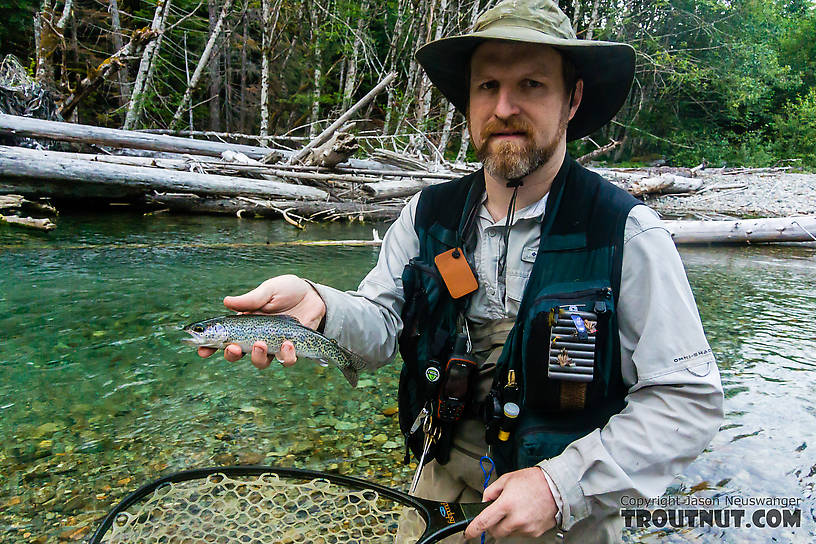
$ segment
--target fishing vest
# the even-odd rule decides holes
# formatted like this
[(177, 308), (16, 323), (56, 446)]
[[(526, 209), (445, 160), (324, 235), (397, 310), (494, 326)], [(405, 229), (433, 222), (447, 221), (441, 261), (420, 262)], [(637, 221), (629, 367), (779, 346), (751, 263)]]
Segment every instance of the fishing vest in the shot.
[[(502, 406), (505, 391), (522, 408), (509, 439), (492, 444), (492, 454), (499, 473), (525, 468), (562, 453), (568, 444), (605, 425), (609, 418), (624, 409), (626, 390), (621, 373), (617, 310), (625, 223), (631, 209), (640, 202), (567, 156), (553, 182), (546, 204), (538, 252), (519, 307), (518, 314), (497, 361), (492, 392), (498, 394), (497, 405)], [(434, 256), (458, 246), (471, 256), (475, 243), (474, 217), (484, 191), (484, 174), (482, 170), (456, 180), (423, 189), (415, 215), (415, 228), (419, 241), (419, 254), (406, 265), (402, 275), (405, 298), (399, 347), (404, 363), (400, 375), (399, 402), (400, 427), (416, 457), (423, 444), (422, 430), (411, 434), (409, 430), (426, 401), (426, 371), (430, 361), (446, 361), (452, 350), (457, 331), (457, 319), (465, 310), (467, 297), (455, 300), (450, 295), (434, 263)], [(594, 337), (595, 353), (582, 361), (580, 367), (551, 355), (554, 344), (551, 337), (559, 312), (568, 320), (572, 315), (597, 315), (597, 322), (585, 323)], [(438, 462), (447, 463), (447, 451), (435, 452)], [(508, 376), (516, 378), (512, 390), (508, 389)]]

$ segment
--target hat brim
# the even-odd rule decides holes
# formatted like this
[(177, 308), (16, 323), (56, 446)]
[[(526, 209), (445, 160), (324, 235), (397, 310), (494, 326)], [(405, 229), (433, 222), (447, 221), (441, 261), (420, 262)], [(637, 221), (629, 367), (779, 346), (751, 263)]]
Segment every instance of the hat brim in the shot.
[(424, 45), (416, 53), (416, 59), (425, 70), (430, 80), (462, 114), (466, 114), (468, 99), (468, 78), (470, 58), (476, 47), (487, 40), (500, 40), (549, 45), (565, 53), (576, 66), (579, 78), (584, 82), (582, 101), (567, 129), (567, 142), (589, 135), (609, 122), (623, 105), (627, 98), (634, 78), (635, 62), (635, 53), (633, 48), (627, 44), (599, 41), (557, 38), (529, 28), (503, 25), (499, 25), (478, 32), (437, 40)]

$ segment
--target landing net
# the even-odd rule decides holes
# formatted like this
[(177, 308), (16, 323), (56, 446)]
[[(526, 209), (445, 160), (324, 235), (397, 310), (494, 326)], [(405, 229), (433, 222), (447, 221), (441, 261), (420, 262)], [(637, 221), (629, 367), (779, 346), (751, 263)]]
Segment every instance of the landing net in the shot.
[(204, 478), (165, 484), (127, 510), (119, 513), (101, 541), (106, 543), (149, 544), (279, 544), (312, 543), (318, 544), (415, 543), (424, 530), (425, 523), (415, 509), (369, 489), (357, 490), (333, 483), (325, 479), (297, 480), (270, 473), (232, 477), (216, 472)]

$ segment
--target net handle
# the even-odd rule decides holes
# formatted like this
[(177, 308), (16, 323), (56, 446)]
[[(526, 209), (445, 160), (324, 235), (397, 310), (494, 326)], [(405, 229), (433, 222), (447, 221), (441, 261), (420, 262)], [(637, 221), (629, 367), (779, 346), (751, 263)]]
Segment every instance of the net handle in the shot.
[(488, 503), (445, 503), (418, 498), (385, 486), (351, 477), (303, 469), (280, 468), (267, 466), (227, 466), (186, 470), (169, 475), (144, 485), (121, 500), (105, 517), (97, 530), (87, 544), (100, 544), (118, 515), (146, 496), (163, 486), (173, 483), (207, 478), (212, 475), (222, 474), (228, 477), (239, 476), (259, 476), (265, 474), (275, 474), (284, 478), (305, 480), (322, 479), (354, 490), (372, 490), (383, 496), (416, 509), (422, 515), (427, 528), (416, 544), (431, 544), (445, 537), (462, 531), (471, 520), (486, 507)]

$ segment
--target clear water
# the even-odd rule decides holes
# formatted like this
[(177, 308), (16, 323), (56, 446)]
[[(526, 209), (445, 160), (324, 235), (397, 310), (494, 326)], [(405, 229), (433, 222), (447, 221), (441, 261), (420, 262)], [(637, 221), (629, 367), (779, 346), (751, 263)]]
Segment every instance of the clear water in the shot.
[[(83, 539), (106, 511), (129, 491), (150, 480), (185, 468), (238, 463), (268, 464), (330, 470), (404, 488), (412, 469), (401, 464), (403, 453), (394, 408), (398, 368), (386, 368), (362, 379), (359, 389), (351, 389), (338, 371), (305, 361), (288, 370), (275, 366), (260, 373), (246, 361), (232, 364), (217, 356), (203, 361), (180, 342), (179, 327), (197, 318), (223, 313), (222, 296), (244, 292), (274, 274), (294, 273), (343, 289), (353, 288), (376, 260), (377, 248), (273, 247), (276, 242), (300, 239), (370, 239), (372, 225), (313, 225), (301, 233), (285, 223), (224, 218), (115, 214), (60, 217), (59, 229), (47, 235), (0, 228), (0, 542), (57, 542), (58, 537)], [(803, 499), (801, 529), (647, 529), (628, 533), (627, 541), (706, 542), (809, 542), (814, 540), (816, 454), (814, 384), (816, 341), (816, 250), (810, 248), (747, 248), (684, 249), (682, 253), (711, 343), (718, 357), (726, 390), (726, 421), (709, 448), (669, 490), (679, 496), (789, 496)]]

